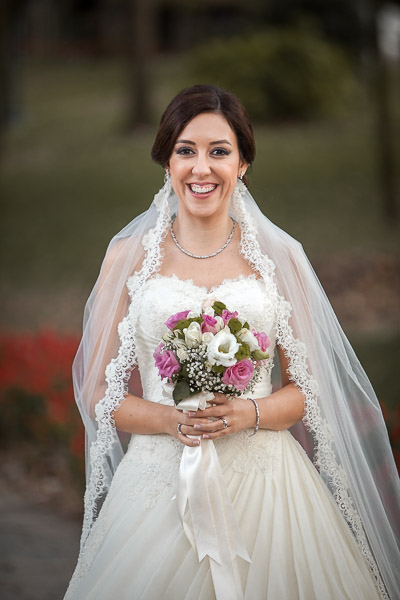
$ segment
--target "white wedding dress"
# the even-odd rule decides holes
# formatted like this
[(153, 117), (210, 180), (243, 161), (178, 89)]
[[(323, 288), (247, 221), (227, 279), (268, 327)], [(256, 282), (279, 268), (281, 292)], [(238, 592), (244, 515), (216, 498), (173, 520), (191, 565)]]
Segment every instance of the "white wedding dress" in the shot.
[[(288, 431), (261, 430), (251, 438), (244, 432), (217, 440), (215, 444), (225, 483), (251, 563), (235, 558), (245, 600), (343, 600), (366, 600), (379, 598), (373, 578), (350, 530), (331, 495), (303, 449)], [(208, 556), (200, 562), (185, 533), (177, 511), (176, 494), (183, 446), (177, 439), (165, 434), (153, 435), (133, 435), (127, 452), (116, 472), (108, 495), (89, 537), (85, 551), (78, 564), (65, 598), (77, 600), (211, 600), (216, 597)], [(210, 291), (189, 281), (157, 274), (147, 281), (140, 299), (140, 320), (137, 326), (138, 363), (143, 387), (143, 397), (149, 401), (170, 404), (172, 400), (165, 395), (152, 355), (165, 330), (165, 322), (170, 315), (188, 309), (199, 312), (205, 300), (218, 299), (247, 319), (253, 328), (267, 333), (271, 340), (270, 358), (253, 395), (260, 398), (271, 393), (271, 374), (275, 344), (276, 308), (266, 293), (264, 281), (252, 275), (224, 281)]]

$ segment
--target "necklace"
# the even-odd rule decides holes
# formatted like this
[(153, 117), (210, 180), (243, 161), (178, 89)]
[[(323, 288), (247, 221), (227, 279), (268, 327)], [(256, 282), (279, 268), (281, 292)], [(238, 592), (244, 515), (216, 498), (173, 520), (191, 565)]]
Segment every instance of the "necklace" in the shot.
[(232, 219), (233, 223), (232, 230), (228, 238), (224, 244), (216, 251), (210, 254), (206, 255), (197, 255), (190, 252), (184, 249), (179, 243), (175, 235), (173, 230), (173, 226), (174, 220), (170, 222), (170, 230), (171, 236), (174, 242), (179, 249), (185, 254), (193, 258), (200, 259), (205, 259), (213, 257), (223, 251), (228, 245), (232, 239), (236, 228), (236, 224), (237, 224), (236, 220)]

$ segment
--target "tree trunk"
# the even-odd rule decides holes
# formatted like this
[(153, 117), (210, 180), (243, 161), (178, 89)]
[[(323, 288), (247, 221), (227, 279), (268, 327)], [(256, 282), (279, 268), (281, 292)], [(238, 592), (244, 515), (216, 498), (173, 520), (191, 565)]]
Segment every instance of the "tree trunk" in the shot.
[(154, 51), (155, 37), (155, 18), (156, 0), (130, 0), (130, 27), (128, 28), (130, 37), (129, 70), (129, 97), (127, 125), (129, 130), (151, 123), (152, 112), (151, 107), (151, 58)]
[(383, 214), (388, 221), (392, 221), (398, 219), (398, 197), (399, 193), (396, 174), (395, 153), (395, 146), (393, 137), (394, 127), (391, 106), (391, 80), (389, 66), (381, 51), (378, 36), (378, 15), (380, 4), (379, 0), (375, 0), (373, 4), (374, 10), (371, 21), (371, 26), (373, 57), (373, 96), (376, 116), (377, 156), (380, 182), (381, 186)]

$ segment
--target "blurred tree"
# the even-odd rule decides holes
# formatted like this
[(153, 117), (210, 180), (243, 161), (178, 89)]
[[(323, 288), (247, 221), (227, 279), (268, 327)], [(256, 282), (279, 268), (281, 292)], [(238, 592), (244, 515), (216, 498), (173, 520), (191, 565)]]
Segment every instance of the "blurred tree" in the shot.
[(389, 222), (398, 219), (398, 211), (399, 193), (396, 169), (393, 117), (391, 102), (392, 95), (391, 90), (391, 75), (387, 59), (383, 54), (379, 40), (378, 25), (380, 12), (387, 3), (383, 0), (359, 0), (359, 9), (365, 33), (364, 39), (369, 63), (371, 94), (375, 109), (376, 121), (376, 141), (377, 163), (381, 185), (382, 195), (383, 213)]
[(2, 143), (5, 130), (10, 122), (15, 118), (18, 109), (17, 106), (15, 87), (15, 65), (17, 57), (18, 36), (17, 33), (21, 15), (25, 7), (26, 0), (2, 0), (0, 3), (0, 154), (2, 150)]
[(150, 124), (152, 115), (151, 106), (151, 88), (150, 61), (154, 51), (156, 35), (155, 27), (156, 21), (156, 13), (160, 0), (129, 0), (129, 18), (130, 26), (129, 30), (130, 48), (130, 98), (128, 108), (128, 114), (127, 127), (131, 130), (144, 125)]

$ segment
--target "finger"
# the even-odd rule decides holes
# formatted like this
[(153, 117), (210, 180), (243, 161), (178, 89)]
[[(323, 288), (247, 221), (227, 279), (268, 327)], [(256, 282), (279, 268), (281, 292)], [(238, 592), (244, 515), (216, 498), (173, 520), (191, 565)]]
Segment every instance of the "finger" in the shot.
[(194, 438), (188, 437), (184, 435), (179, 435), (178, 438), (184, 445), (191, 447), (198, 447), (200, 444), (200, 439), (198, 438)]
[(202, 435), (202, 439), (208, 439), (212, 440), (228, 435), (234, 432), (230, 431), (230, 430), (229, 426), (228, 428), (224, 428), (220, 430), (214, 432), (208, 433), (203, 433)]
[(226, 395), (224, 394), (218, 393), (214, 393), (214, 398), (210, 403), (214, 405), (215, 404), (217, 405), (226, 403), (228, 401)]
[(227, 408), (225, 404), (221, 405), (220, 405), (213, 407), (206, 408), (203, 412), (204, 413), (204, 417), (208, 419), (211, 418), (215, 418), (219, 419), (221, 416), (225, 416), (227, 413)]
[(195, 434), (199, 435), (199, 432), (215, 432), (220, 430), (226, 428), (222, 420), (221, 419), (217, 419), (210, 422), (208, 422), (204, 424), (195, 424), (194, 427)]

